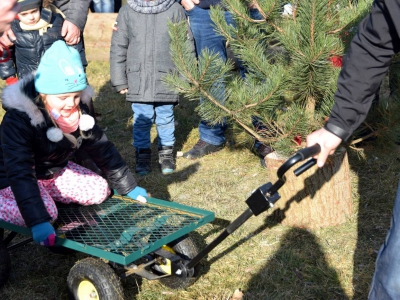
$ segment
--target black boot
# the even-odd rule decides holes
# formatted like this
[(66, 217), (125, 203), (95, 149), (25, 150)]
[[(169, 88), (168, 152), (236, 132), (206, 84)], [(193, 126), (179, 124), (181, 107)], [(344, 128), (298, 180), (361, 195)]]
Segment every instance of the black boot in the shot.
[(135, 171), (140, 175), (145, 175), (151, 172), (151, 149), (149, 148), (141, 148), (137, 150), (136, 151), (136, 167)]
[(158, 150), (159, 156), (159, 162), (161, 170), (163, 174), (168, 174), (172, 173), (175, 169), (175, 163), (173, 151), (173, 146), (163, 146)]

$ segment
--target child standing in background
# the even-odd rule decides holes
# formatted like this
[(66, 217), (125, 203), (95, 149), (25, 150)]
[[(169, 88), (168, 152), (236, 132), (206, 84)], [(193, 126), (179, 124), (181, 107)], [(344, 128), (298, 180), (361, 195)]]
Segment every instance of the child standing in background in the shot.
[[(19, 12), (16, 19), (11, 23), (11, 28), (16, 38), (13, 42), (15, 44), (10, 48), (12, 56), (10, 60), (4, 63), (0, 64), (0, 76), (9, 85), (14, 83), (36, 70), (41, 58), (46, 50), (50, 48), (52, 44), (58, 40), (64, 40), (61, 32), (64, 21), (63, 13), (52, 4), (52, 0), (18, 0)], [(79, 52), (84, 68), (87, 64), (82, 40), (79, 43), (73, 46)]]
[(129, 0), (120, 10), (114, 28), (112, 38), (110, 54), (111, 82), (116, 91), (122, 94), (126, 94), (126, 100), (132, 103), (132, 109), (134, 114), (133, 129), (133, 143), (136, 153), (136, 172), (141, 175), (148, 174), (151, 170), (150, 130), (155, 121), (158, 135), (158, 147), (159, 163), (163, 174), (171, 174), (175, 168), (175, 161), (173, 151), (175, 140), (174, 133), (175, 129), (173, 109), (179, 98), (177, 93), (169, 91), (160, 79), (175, 67), (170, 54), (170, 40), (167, 24), (168, 20), (179, 22), (186, 19), (184, 9), (174, 0), (158, 0), (154, 1), (138, 0)]

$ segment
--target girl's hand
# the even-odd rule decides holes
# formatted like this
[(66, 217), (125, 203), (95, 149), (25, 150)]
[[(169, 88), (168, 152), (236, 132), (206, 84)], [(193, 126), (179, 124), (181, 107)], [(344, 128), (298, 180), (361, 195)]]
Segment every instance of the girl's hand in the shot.
[(144, 188), (137, 186), (133, 189), (133, 190), (129, 192), (126, 196), (130, 197), (132, 199), (139, 201), (146, 204), (147, 200), (148, 199), (144, 198), (149, 196), (147, 192)]
[(53, 226), (48, 222), (44, 222), (33, 226), (31, 229), (33, 237), (35, 243), (49, 247), (50, 246), (54, 246), (55, 242), (55, 231)]
[(127, 87), (126, 89), (124, 89), (118, 92), (121, 94), (126, 94), (128, 91)]

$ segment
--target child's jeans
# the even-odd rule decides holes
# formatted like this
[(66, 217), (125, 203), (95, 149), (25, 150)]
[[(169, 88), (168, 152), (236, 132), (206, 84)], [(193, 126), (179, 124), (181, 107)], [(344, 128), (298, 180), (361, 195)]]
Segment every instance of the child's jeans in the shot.
[(151, 141), (150, 140), (150, 131), (153, 124), (155, 122), (158, 135), (158, 147), (165, 146), (173, 146), (175, 142), (175, 137), (174, 133), (175, 129), (175, 123), (173, 111), (174, 105), (169, 103), (153, 103), (149, 104), (143, 103), (132, 103), (132, 109), (134, 113), (133, 132), (134, 146), (137, 150), (143, 148), (150, 148)]
[(368, 300), (389, 300), (400, 299), (400, 256), (399, 252), (400, 246), (400, 187), (399, 185), (395, 201), (391, 225), (385, 241), (378, 254), (374, 276), (372, 282)]
[[(57, 219), (58, 213), (55, 202), (56, 201), (66, 204), (75, 203), (85, 205), (100, 204), (111, 194), (106, 180), (95, 173), (83, 167), (72, 162), (68, 162), (68, 165), (57, 174), (54, 178), (43, 180), (39, 179), (38, 184), (41, 196), (46, 208), (53, 221)], [(21, 215), (12, 191), (10, 187), (0, 190), (0, 219), (13, 224), (21, 226), (26, 226), (24, 221)]]

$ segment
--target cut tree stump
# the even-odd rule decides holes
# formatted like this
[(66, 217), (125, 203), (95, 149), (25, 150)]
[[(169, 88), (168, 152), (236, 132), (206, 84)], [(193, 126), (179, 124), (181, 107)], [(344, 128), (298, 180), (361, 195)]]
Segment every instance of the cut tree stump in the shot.
[[(301, 166), (304, 161), (297, 164), (285, 173), (286, 178), (286, 182), (278, 191), (281, 197), (274, 207), (271, 211), (271, 218), (275, 221), (287, 226), (313, 229), (336, 225), (344, 223), (353, 215), (353, 206), (348, 158), (345, 148), (340, 148), (332, 155), (328, 159), (323, 168), (313, 167), (297, 177), (292, 173), (297, 167)], [(277, 170), (283, 163), (286, 160), (278, 157), (275, 153), (270, 153), (265, 157), (269, 179), (273, 183), (278, 179), (277, 174)]]

